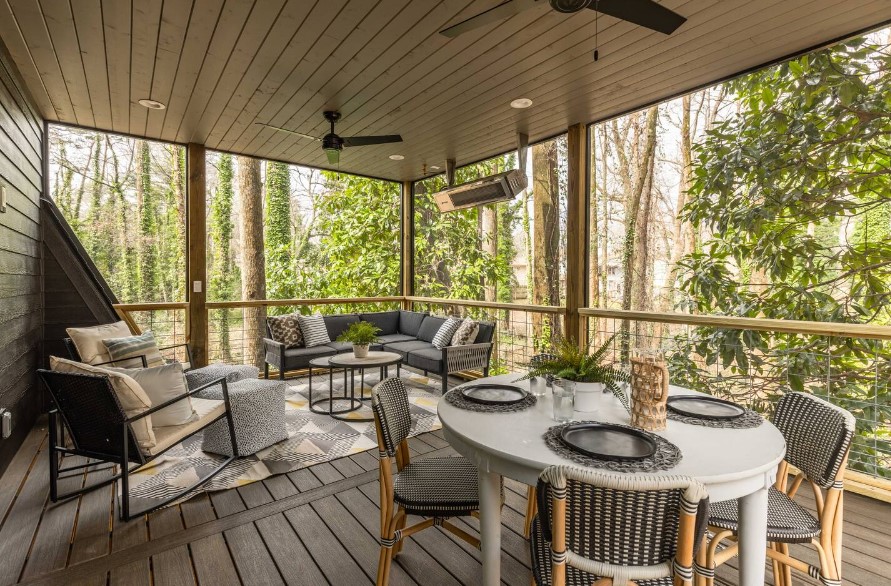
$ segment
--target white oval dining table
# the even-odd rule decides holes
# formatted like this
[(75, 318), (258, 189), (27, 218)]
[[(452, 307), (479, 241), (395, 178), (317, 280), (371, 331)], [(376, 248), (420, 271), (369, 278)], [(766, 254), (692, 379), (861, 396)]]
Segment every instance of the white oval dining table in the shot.
[[(785, 454), (785, 440), (778, 430), (767, 420), (757, 428), (745, 429), (717, 428), (687, 424), (668, 420), (667, 430), (657, 433), (679, 447), (684, 458), (675, 468), (654, 475), (686, 475), (697, 479), (707, 487), (712, 502), (740, 499), (740, 586), (760, 586), (764, 585), (768, 488), (775, 482), (777, 466)], [(442, 400), (437, 408), (445, 436), (454, 449), (477, 466), (479, 474), (481, 548), (484, 586), (495, 586), (500, 583), (501, 517), (500, 481), (503, 476), (534, 486), (540, 473), (550, 465), (573, 463), (548, 449), (542, 437), (546, 430), (554, 425), (552, 396), (549, 390), (533, 407), (522, 411), (506, 413), (475, 412), (455, 407)], [(597, 412), (575, 412), (574, 419), (628, 424), (631, 418), (617, 399), (608, 393), (599, 398)], [(478, 380), (473, 383), (509, 383), (529, 390), (529, 381), (514, 382), (522, 375), (508, 374)], [(688, 395), (697, 393), (671, 385), (669, 395)]]

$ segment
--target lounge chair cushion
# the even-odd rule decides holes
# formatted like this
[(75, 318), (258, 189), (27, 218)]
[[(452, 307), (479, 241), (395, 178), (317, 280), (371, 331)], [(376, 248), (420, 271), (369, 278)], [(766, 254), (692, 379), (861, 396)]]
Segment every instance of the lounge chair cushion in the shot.
[(445, 318), (427, 315), (424, 319), (418, 331), (417, 335), (417, 339), (433, 343), (434, 338), (446, 320)]
[(418, 331), (424, 319), (428, 314), (422, 312), (400, 311), (398, 332), (402, 334), (414, 337), (418, 337)]
[(155, 427), (153, 431), (156, 439), (156, 445), (144, 451), (148, 455), (156, 455), (162, 453), (188, 436), (204, 427), (225, 414), (225, 405), (223, 401), (217, 400), (194, 398), (192, 403), (197, 415), (195, 419), (187, 424), (176, 426)]
[(77, 350), (82, 362), (93, 365), (107, 362), (112, 359), (103, 341), (104, 339), (123, 338), (132, 336), (129, 326), (123, 321), (90, 327), (72, 328), (67, 328), (66, 332)]
[(405, 359), (408, 365), (417, 368), (428, 371), (437, 372), (441, 372), (443, 366), (442, 359), (442, 350), (435, 348), (426, 348), (412, 351), (408, 353)]
[(140, 335), (115, 338), (102, 339), (102, 342), (106, 348), (111, 361), (116, 361), (108, 366), (133, 369), (138, 368), (143, 368), (143, 364), (139, 356), (146, 356), (146, 367), (155, 367), (164, 365), (164, 360), (160, 352), (154, 335), (150, 330)]
[[(128, 375), (111, 370), (52, 356), (50, 356), (50, 369), (57, 372), (108, 377), (111, 386), (120, 403), (126, 417), (133, 417), (152, 407), (150, 398), (136, 381)], [(156, 438), (152, 426), (152, 416), (149, 415), (134, 422), (131, 427), (135, 439), (140, 448), (144, 450), (153, 448), (156, 444)]]
[[(111, 367), (107, 369), (129, 376), (135, 380), (150, 399), (152, 405), (157, 405), (184, 395), (189, 391), (181, 363), (172, 363), (157, 367), (141, 369), (130, 369)], [(197, 416), (193, 408), (190, 398), (186, 396), (181, 400), (151, 415), (153, 427), (182, 425), (193, 421)]]
[(359, 316), (361, 320), (371, 323), (380, 328), (379, 336), (382, 336), (398, 334), (399, 331), (400, 311), (387, 311), (385, 312), (364, 313)]

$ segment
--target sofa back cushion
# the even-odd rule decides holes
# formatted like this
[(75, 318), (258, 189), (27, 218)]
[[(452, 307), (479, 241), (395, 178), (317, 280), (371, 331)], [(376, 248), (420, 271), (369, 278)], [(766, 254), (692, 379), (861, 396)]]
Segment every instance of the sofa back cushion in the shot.
[(432, 343), (434, 338), (447, 319), (429, 315), (424, 317), (417, 334), (418, 339)]
[(479, 331), (476, 337), (475, 343), (489, 343), (493, 341), (494, 333), (494, 322), (479, 322)]
[(379, 336), (397, 334), (399, 330), (400, 311), (387, 311), (381, 312), (365, 313), (359, 314), (360, 319), (373, 324), (382, 330), (378, 334)]
[(418, 337), (418, 332), (423, 321), (423, 320), (428, 314), (424, 312), (417, 312), (401, 310), (399, 313), (399, 328), (398, 333), (414, 337)]
[(341, 314), (339, 315), (332, 315), (324, 316), (324, 320), (330, 341), (335, 341), (341, 333), (343, 333), (349, 326), (351, 324), (359, 321), (359, 314)]

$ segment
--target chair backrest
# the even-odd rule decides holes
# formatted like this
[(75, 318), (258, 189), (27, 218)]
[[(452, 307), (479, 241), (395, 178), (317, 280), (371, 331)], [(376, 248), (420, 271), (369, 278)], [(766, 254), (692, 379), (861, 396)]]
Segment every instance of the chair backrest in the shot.
[(800, 470), (806, 478), (821, 488), (829, 489), (836, 480), (849, 450), (855, 429), (855, 420), (850, 412), (812, 395), (798, 392), (788, 392), (778, 402), (773, 420), (774, 425), (780, 430), (786, 441), (786, 461)]
[[(38, 374), (48, 388), (53, 401), (61, 416), (78, 452), (91, 457), (119, 462), (123, 455), (123, 424), (127, 418), (114, 391), (108, 378), (104, 376), (57, 372), (40, 369)], [(129, 435), (128, 460), (142, 462), (142, 456), (131, 429)]]
[[(599, 576), (614, 578), (614, 584), (624, 584), (630, 580), (642, 580), (670, 576), (674, 570), (692, 576), (692, 556), (705, 532), (708, 514), (708, 498), (705, 488), (694, 479), (680, 476), (656, 477), (642, 477), (607, 473), (571, 466), (561, 465), (547, 468), (540, 476), (538, 488), (538, 502), (543, 536), (554, 550), (554, 537), (562, 526), (565, 540), (566, 563)], [(565, 514), (562, 519), (553, 518), (554, 500), (565, 502)], [(681, 557), (689, 561), (679, 568), (676, 560)], [(679, 556), (679, 542), (683, 542), (684, 552)], [(683, 522), (693, 531), (683, 530)]]
[(66, 348), (69, 354), (70, 359), (78, 362), (82, 362), (82, 359), (76, 347), (71, 338), (67, 337), (63, 339)]
[(383, 450), (391, 457), (395, 456), (399, 445), (409, 437), (411, 427), (410, 406), (406, 388), (402, 380), (398, 378), (387, 378), (373, 387), (372, 392), (372, 409), (381, 434), (380, 443)]

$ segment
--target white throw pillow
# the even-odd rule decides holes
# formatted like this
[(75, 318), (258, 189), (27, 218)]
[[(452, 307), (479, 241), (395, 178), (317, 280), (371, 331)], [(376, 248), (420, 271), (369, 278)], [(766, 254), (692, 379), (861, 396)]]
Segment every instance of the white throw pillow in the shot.
[(321, 314), (315, 314), (308, 316), (301, 315), (297, 317), (298, 323), (303, 336), (304, 343), (307, 348), (324, 345), (331, 342), (324, 320)]
[(80, 356), (82, 362), (93, 365), (108, 362), (111, 358), (103, 342), (104, 339), (121, 338), (133, 336), (129, 327), (124, 320), (110, 324), (79, 328), (67, 328), (66, 332), (74, 344)]
[[(174, 398), (183, 396), (189, 391), (181, 363), (172, 363), (163, 366), (141, 369), (109, 368), (109, 370), (125, 374), (135, 380), (141, 387), (150, 400), (153, 406), (157, 406)], [(152, 414), (152, 424), (156, 427), (182, 425), (197, 420), (197, 415), (192, 405), (190, 397), (186, 398)]]
[(465, 318), (454, 334), (451, 341), (451, 346), (468, 345), (474, 343), (480, 330), (480, 323), (470, 318)]
[(433, 338), (432, 342), (433, 346), (439, 349), (442, 349), (450, 345), (452, 339), (455, 333), (462, 324), (462, 320), (459, 318), (449, 317), (441, 326)]
[[(116, 372), (106, 368), (97, 367), (61, 358), (50, 356), (50, 366), (52, 371), (68, 373), (107, 376), (126, 416), (132, 417), (141, 413), (152, 406), (150, 398), (135, 380), (126, 374), (127, 369), (117, 369), (124, 372)], [(131, 428), (138, 445), (145, 450), (152, 448), (157, 444), (152, 428), (152, 414), (131, 423)]]

